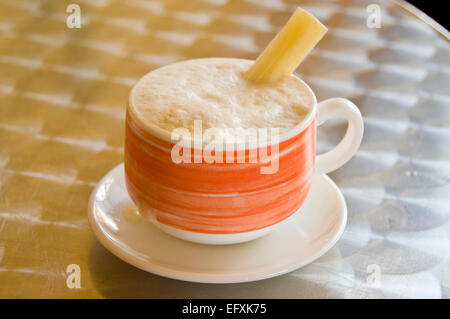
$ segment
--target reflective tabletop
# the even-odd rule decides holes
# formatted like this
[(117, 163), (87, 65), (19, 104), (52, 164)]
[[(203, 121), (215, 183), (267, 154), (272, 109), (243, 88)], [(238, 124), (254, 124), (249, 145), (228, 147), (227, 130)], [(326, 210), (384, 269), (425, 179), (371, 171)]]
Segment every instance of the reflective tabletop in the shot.
[[(450, 45), (444, 35), (431, 26), (427, 18), (401, 2), (378, 0), (297, 1), (293, 0), (127, 0), (77, 0), (74, 8), (68, 1), (30, 0), (0, 0), (0, 298), (353, 298), (450, 298)], [(124, 123), (126, 101), (131, 86), (144, 74), (167, 63), (192, 58), (222, 56), (254, 59), (285, 23), (297, 5), (313, 13), (329, 28), (329, 32), (298, 69), (298, 74), (311, 85), (320, 100), (336, 96), (346, 97), (358, 105), (365, 121), (365, 135), (359, 151), (351, 161), (330, 175), (342, 191), (348, 206), (348, 223), (343, 236), (329, 252), (308, 266), (280, 277), (242, 284), (200, 284), (169, 279), (141, 271), (113, 256), (94, 237), (87, 220), (88, 199), (97, 182), (111, 169), (123, 161)], [(318, 130), (318, 152), (331, 149), (343, 136), (347, 125), (342, 119), (328, 122)], [(76, 272), (80, 274), (79, 286), (70, 276)]]

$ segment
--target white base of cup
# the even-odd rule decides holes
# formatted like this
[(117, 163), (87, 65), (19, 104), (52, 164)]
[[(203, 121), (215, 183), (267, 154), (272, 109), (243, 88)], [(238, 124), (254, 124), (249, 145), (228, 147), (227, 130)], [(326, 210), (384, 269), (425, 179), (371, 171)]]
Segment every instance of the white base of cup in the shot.
[(287, 221), (299, 212), (298, 211), (286, 219), (278, 223), (265, 228), (260, 229), (253, 231), (237, 233), (221, 234), (216, 234), (204, 233), (188, 231), (173, 227), (153, 220), (152, 222), (156, 227), (165, 232), (171, 235), (180, 239), (192, 242), (203, 244), (221, 245), (242, 243), (256, 239), (268, 234), (277, 228), (282, 224)]

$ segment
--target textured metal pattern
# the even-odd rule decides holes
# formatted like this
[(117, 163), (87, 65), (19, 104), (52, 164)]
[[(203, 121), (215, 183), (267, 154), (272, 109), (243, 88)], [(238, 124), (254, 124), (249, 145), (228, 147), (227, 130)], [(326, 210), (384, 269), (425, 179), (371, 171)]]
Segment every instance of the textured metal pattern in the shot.
[[(204, 0), (174, 1), (112, 0), (74, 1), (81, 6), (82, 24), (80, 29), (66, 28), (66, 7), (72, 1), (0, 0), (0, 297), (287, 297), (401, 297), (450, 298), (449, 232), (450, 198), (450, 49), (449, 42), (431, 28), (392, 2), (384, 1)], [(89, 195), (93, 187), (106, 172), (122, 161), (125, 105), (130, 86), (141, 76), (152, 69), (177, 60), (209, 56), (255, 58), (288, 18), (297, 4), (311, 11), (329, 27), (330, 31), (298, 71), (322, 99), (334, 96), (344, 96), (354, 101), (364, 115), (365, 135), (360, 151), (348, 164), (330, 175), (343, 190), (349, 209), (349, 221), (343, 237), (331, 251), (311, 265), (281, 277), (246, 284), (212, 285), (181, 282), (145, 273), (115, 258), (97, 242), (87, 224), (86, 209)], [(319, 130), (319, 151), (331, 148), (345, 131), (345, 124), (337, 119)], [(366, 27), (367, 6), (377, 2), (382, 8), (381, 29)], [(81, 271), (81, 289), (69, 289), (66, 284), (68, 264), (79, 264)]]

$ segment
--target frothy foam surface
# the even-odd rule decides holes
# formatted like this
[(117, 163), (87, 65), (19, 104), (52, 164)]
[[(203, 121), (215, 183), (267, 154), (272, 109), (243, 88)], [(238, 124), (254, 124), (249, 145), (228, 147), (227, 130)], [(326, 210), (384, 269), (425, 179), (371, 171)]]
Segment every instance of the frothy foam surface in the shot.
[(176, 128), (187, 128), (193, 134), (194, 120), (202, 120), (203, 129), (214, 127), (219, 129), (230, 128), (279, 128), (279, 132), (282, 133), (294, 127), (304, 119), (313, 103), (313, 99), (303, 84), (292, 75), (274, 83), (266, 84), (251, 84), (242, 77), (242, 72), (248, 69), (252, 62), (248, 60), (224, 58), (210, 58), (184, 61), (162, 67), (144, 76), (135, 87), (132, 94), (129, 109), (132, 114), (144, 128), (156, 126), (170, 132)]

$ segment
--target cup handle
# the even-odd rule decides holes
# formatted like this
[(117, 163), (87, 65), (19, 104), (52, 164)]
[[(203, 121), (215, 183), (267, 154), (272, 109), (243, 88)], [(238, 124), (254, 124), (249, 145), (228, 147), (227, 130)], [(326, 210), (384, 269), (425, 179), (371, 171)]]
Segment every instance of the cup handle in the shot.
[(317, 104), (317, 125), (319, 126), (329, 119), (336, 116), (344, 115), (348, 123), (348, 127), (344, 137), (335, 148), (325, 153), (316, 156), (314, 174), (326, 174), (342, 166), (355, 154), (361, 143), (364, 128), (361, 114), (355, 103), (343, 98), (330, 98)]

